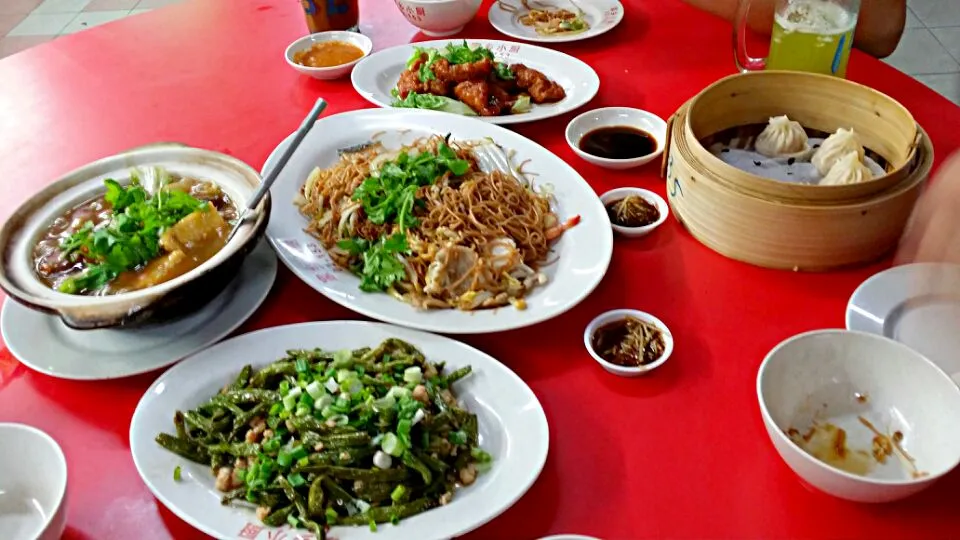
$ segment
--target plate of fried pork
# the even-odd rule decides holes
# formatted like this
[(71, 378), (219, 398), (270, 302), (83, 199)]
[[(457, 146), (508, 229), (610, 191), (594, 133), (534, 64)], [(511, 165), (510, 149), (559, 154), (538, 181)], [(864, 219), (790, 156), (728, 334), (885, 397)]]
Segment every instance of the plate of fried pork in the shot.
[(569, 55), (549, 49), (515, 42), (492, 40), (440, 40), (403, 45), (384, 50), (367, 57), (356, 66), (352, 75), (353, 87), (367, 100), (381, 107), (426, 109), (473, 117), (496, 124), (508, 124), (528, 122), (554, 117), (577, 109), (591, 100), (599, 91), (599, 77), (589, 65)]

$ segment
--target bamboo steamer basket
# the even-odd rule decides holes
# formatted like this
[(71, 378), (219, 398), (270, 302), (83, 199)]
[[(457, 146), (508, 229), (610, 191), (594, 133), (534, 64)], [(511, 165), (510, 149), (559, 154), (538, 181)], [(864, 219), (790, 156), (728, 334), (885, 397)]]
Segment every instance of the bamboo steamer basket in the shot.
[[(735, 75), (722, 79), (708, 87), (692, 100), (683, 124), (685, 137), (691, 153), (725, 182), (744, 191), (788, 201), (835, 204), (844, 201), (853, 201), (882, 192), (904, 181), (919, 159), (917, 148), (920, 142), (920, 129), (909, 111), (896, 101), (871, 88), (836, 77), (799, 72), (781, 71), (764, 71)], [(750, 174), (724, 162), (712, 154), (700, 142), (714, 135), (736, 127), (766, 124), (770, 118), (784, 114), (810, 130), (831, 133), (842, 127), (854, 129), (865, 148), (880, 156), (886, 163), (887, 174), (859, 185), (823, 186), (782, 182)]]
[(801, 271), (823, 271), (870, 262), (883, 257), (895, 248), (932, 168), (934, 156), (932, 144), (924, 131), (918, 126), (917, 145), (912, 152), (917, 156), (904, 171), (904, 177), (900, 182), (856, 200), (829, 203), (822, 201), (797, 202), (789, 197), (757, 193), (727, 179), (715, 170), (715, 163), (701, 161), (686, 133), (692, 100), (686, 104), (671, 118), (663, 169), (667, 182), (668, 200), (676, 217), (697, 240), (724, 256), (763, 267)]

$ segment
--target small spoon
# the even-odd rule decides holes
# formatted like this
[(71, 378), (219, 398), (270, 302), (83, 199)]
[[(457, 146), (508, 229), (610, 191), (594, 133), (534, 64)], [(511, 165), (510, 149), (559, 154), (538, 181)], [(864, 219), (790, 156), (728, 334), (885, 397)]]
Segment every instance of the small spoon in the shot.
[(250, 199), (238, 218), (226, 241), (230, 241), (243, 224), (252, 214), (288, 162), (327, 105), (323, 98), (319, 98), (297, 131), (291, 143), (285, 150), (277, 162), (263, 180), (260, 186)]

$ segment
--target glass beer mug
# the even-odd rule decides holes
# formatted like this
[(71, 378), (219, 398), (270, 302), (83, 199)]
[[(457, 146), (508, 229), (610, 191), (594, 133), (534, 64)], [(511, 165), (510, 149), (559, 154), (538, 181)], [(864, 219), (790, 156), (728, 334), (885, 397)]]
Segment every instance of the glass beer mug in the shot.
[(747, 52), (746, 47), (747, 21), (751, 0), (740, 0), (734, 28), (735, 61), (742, 72), (767, 69), (803, 71), (845, 77), (853, 40), (861, 0), (777, 0), (769, 54), (767, 58), (751, 58)]

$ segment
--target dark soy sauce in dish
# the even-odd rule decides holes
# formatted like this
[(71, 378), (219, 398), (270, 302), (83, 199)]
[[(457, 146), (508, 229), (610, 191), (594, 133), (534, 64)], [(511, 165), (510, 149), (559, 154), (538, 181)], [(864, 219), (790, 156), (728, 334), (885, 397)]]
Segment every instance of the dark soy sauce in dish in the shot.
[(631, 159), (638, 158), (652, 154), (657, 151), (657, 143), (655, 138), (645, 131), (629, 126), (609, 126), (595, 129), (588, 132), (581, 138), (578, 145), (581, 150), (587, 153), (601, 158), (612, 159)]

